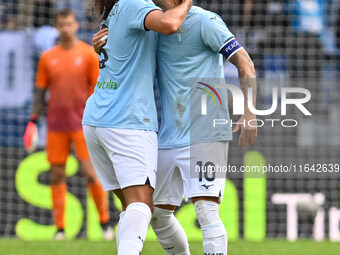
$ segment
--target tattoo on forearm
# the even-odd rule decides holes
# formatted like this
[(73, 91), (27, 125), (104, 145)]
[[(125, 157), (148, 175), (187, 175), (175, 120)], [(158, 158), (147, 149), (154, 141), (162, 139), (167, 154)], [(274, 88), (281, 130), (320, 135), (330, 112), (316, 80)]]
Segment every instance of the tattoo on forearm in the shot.
[(256, 103), (257, 87), (255, 69), (252, 61), (249, 56), (244, 50), (239, 50), (230, 60), (230, 62), (234, 64), (238, 69), (238, 73), (241, 86), (244, 96), (245, 103), (249, 102), (248, 101), (248, 87), (252, 88), (252, 98), (254, 108), (256, 105)]

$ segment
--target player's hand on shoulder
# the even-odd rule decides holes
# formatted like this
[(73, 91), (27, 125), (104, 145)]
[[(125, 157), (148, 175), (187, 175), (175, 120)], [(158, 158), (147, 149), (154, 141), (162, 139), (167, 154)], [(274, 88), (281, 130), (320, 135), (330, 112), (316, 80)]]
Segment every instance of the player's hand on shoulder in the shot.
[(94, 35), (92, 41), (94, 49), (97, 54), (100, 54), (103, 46), (107, 43), (108, 33), (108, 28), (103, 28), (105, 29), (102, 29), (96, 33)]
[(151, 30), (166, 35), (170, 35), (176, 33), (180, 28), (183, 24), (192, 5), (192, 0), (174, 0), (177, 6), (171, 9), (169, 9), (164, 12), (160, 10), (156, 10), (148, 13), (145, 19), (144, 25), (146, 29)]

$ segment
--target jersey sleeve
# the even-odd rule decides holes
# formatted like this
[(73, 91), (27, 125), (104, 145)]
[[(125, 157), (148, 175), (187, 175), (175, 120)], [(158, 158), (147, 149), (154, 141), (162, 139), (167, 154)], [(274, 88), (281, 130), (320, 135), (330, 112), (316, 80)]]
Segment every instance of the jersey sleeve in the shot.
[(88, 68), (89, 68), (87, 73), (88, 73), (89, 91), (89, 95), (91, 95), (94, 91), (99, 74), (99, 58), (97, 54), (91, 49), (90, 53), (89, 54), (89, 59)]
[(229, 30), (223, 20), (216, 14), (212, 12), (208, 12), (208, 13), (203, 16), (202, 15), (201, 26), (201, 33), (202, 39), (205, 45), (211, 48), (214, 52), (219, 52), (222, 46), (230, 39), (234, 37), (234, 36)]
[(38, 65), (36, 77), (36, 87), (43, 89), (46, 89), (48, 85), (48, 75), (46, 63), (47, 63), (46, 59), (46, 55), (44, 54), (43, 53), (39, 60)]
[(131, 29), (146, 30), (145, 25), (145, 19), (148, 13), (155, 10), (161, 10), (160, 8), (156, 6), (152, 0), (128, 0), (127, 3), (128, 4), (127, 8), (129, 19), (129, 26)]

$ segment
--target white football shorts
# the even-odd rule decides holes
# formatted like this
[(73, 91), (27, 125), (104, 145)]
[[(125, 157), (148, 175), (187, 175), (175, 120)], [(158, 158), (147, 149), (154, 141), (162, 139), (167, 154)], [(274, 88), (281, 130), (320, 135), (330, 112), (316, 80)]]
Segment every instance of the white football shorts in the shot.
[(229, 142), (217, 142), (213, 143), (200, 143), (185, 147), (172, 149), (162, 149), (158, 151), (158, 163), (156, 183), (156, 187), (154, 193), (154, 205), (173, 205), (180, 206), (184, 197), (186, 201), (193, 197), (207, 196), (210, 197), (218, 197), (220, 203), (223, 197), (226, 179), (226, 173), (216, 171), (213, 166), (227, 166)]
[(156, 132), (152, 131), (127, 129), (105, 128), (83, 125), (83, 129), (87, 147), (93, 165), (104, 190), (106, 191), (126, 188), (131, 186), (149, 184), (154, 188), (156, 179), (157, 156), (158, 152), (157, 145), (157, 137)]

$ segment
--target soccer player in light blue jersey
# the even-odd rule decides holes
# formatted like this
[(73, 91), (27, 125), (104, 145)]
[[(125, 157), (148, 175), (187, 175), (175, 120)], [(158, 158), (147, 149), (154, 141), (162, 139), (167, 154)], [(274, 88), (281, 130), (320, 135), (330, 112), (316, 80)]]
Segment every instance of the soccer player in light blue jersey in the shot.
[[(192, 166), (216, 165), (227, 166), (228, 145), (232, 137), (231, 127), (227, 125), (212, 128), (212, 119), (225, 119), (229, 121), (228, 102), (227, 92), (219, 90), (218, 97), (220, 110), (218, 114), (212, 106), (208, 115), (201, 116), (200, 96), (195, 102), (195, 90), (201, 96), (201, 89), (215, 93), (214, 85), (218, 84), (224, 79), (223, 56), (238, 68), (240, 81), (246, 102), (248, 94), (248, 87), (252, 87), (252, 97), (254, 105), (256, 98), (256, 78), (253, 63), (247, 53), (238, 42), (220, 17), (216, 14), (193, 5), (182, 27), (173, 35), (159, 35), (157, 58), (157, 74), (160, 91), (162, 107), (162, 121), (158, 136), (159, 149), (158, 162), (158, 168), (154, 198), (155, 207), (151, 224), (161, 245), (168, 254), (190, 254), (188, 242), (183, 229), (173, 214), (176, 207), (181, 205), (183, 197), (193, 203), (203, 236), (203, 246), (205, 254), (227, 254), (227, 235), (226, 230), (220, 218), (218, 205), (222, 200), (225, 184), (226, 175), (214, 173), (196, 176), (192, 175)], [(257, 134), (257, 128), (241, 124), (256, 118), (245, 105), (245, 112), (239, 121), (233, 132), (241, 130), (239, 145), (245, 148), (256, 140)], [(176, 1), (168, 0), (153, 0), (165, 11), (176, 7)]]
[[(117, 237), (118, 255), (135, 255), (140, 254), (150, 221), (153, 207), (152, 197), (156, 179), (157, 159), (157, 137), (156, 132), (158, 127), (156, 110), (153, 91), (153, 81), (155, 73), (158, 36), (157, 32), (170, 35), (181, 27), (192, 4), (191, 0), (185, 0), (175, 8), (164, 12), (150, 0), (123, 0), (115, 1), (95, 0), (97, 11), (103, 20), (102, 25), (107, 28), (104, 33), (109, 32), (105, 46), (100, 51), (100, 74), (93, 94), (88, 100), (85, 108), (82, 122), (88, 150), (95, 169), (105, 191), (111, 190), (115, 192), (122, 202), (125, 211), (121, 214)], [(101, 40), (106, 41), (105, 34)]]
[[(199, 81), (202, 86), (214, 90), (212, 86), (206, 83), (214, 79), (218, 82), (224, 79), (223, 64), (223, 55), (238, 68), (240, 80), (246, 103), (248, 94), (248, 86), (253, 89), (252, 99), (255, 107), (256, 95), (256, 80), (254, 67), (250, 57), (230, 32), (219, 16), (213, 13), (197, 7), (192, 7), (184, 24), (174, 35), (168, 36), (159, 35), (157, 58), (158, 79), (160, 87), (162, 106), (162, 122), (158, 136), (159, 150), (157, 178), (154, 199), (155, 207), (151, 224), (161, 245), (168, 254), (190, 254), (188, 242), (183, 229), (173, 214), (175, 208), (181, 204), (183, 196), (193, 202), (198, 219), (201, 226), (203, 238), (203, 246), (205, 254), (227, 254), (227, 236), (225, 228), (219, 216), (218, 205), (221, 201), (224, 192), (225, 178), (214, 178), (205, 175), (197, 178), (192, 178), (190, 171), (190, 163), (199, 160), (205, 163), (212, 161), (216, 164), (227, 165), (228, 142), (233, 138), (231, 128), (227, 126), (213, 130), (207, 126), (215, 114), (210, 113), (206, 122), (202, 124), (200, 112), (200, 105), (196, 105), (195, 109), (191, 109), (191, 103), (192, 79)], [(250, 144), (255, 142), (257, 135), (257, 128), (241, 124), (256, 118), (245, 105), (245, 112), (234, 129), (235, 133), (241, 130), (239, 145), (245, 148)], [(229, 120), (227, 94), (221, 91), (220, 96), (223, 118)], [(169, 10), (178, 6), (171, 0), (154, 0), (164, 10)], [(95, 38), (95, 44), (100, 46), (100, 42)], [(198, 155), (190, 152), (195, 149)], [(199, 128), (193, 128), (197, 123)]]

